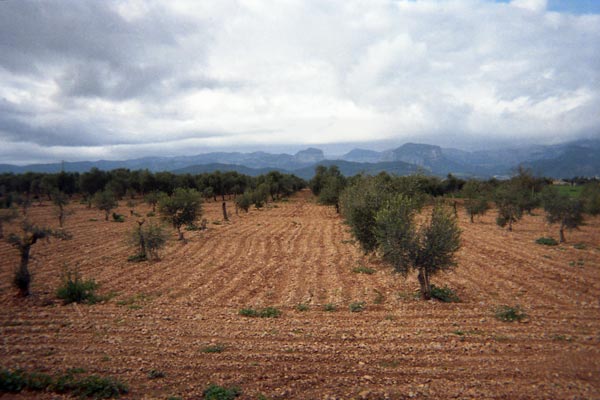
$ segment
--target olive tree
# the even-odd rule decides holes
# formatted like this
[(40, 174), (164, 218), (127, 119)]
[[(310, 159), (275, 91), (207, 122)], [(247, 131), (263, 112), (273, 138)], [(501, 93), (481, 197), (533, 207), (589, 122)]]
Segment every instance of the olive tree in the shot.
[(504, 227), (508, 225), (508, 230), (512, 232), (512, 225), (522, 218), (527, 200), (527, 193), (524, 193), (521, 187), (510, 182), (508, 182), (499, 186), (494, 193), (494, 200), (498, 209), (498, 215), (495, 222), (501, 227)]
[(158, 191), (152, 191), (147, 193), (144, 197), (144, 201), (148, 204), (152, 206), (152, 212), (156, 212), (156, 206), (158, 202), (161, 197), (162, 193)]
[(470, 218), (470, 222), (474, 224), (474, 216), (479, 215), (484, 215), (489, 208), (489, 205), (484, 186), (482, 182), (475, 180), (469, 180), (463, 185), (461, 193), (464, 199), (464, 206), (466, 211)]
[(159, 259), (158, 252), (161, 249), (165, 246), (167, 238), (161, 225), (151, 222), (146, 224), (145, 218), (136, 222), (138, 224), (130, 234), (130, 243), (137, 248), (137, 254), (129, 258), (132, 261), (143, 261), (149, 259)]
[(69, 197), (64, 193), (60, 191), (56, 190), (52, 192), (52, 201), (56, 208), (56, 213), (58, 217), (59, 222), (59, 226), (62, 228), (67, 215), (71, 215), (66, 209), (66, 207), (69, 203)]
[(391, 264), (396, 271), (405, 275), (412, 270), (417, 270), (422, 299), (429, 300), (431, 296), (431, 288), (430, 277), (440, 271), (450, 269), (456, 265), (455, 254), (460, 247), (460, 233), (454, 213), (439, 203), (434, 206), (430, 219), (418, 228), (415, 222), (415, 218), (417, 207), (415, 200), (403, 195), (398, 195), (385, 203), (377, 213), (375, 219), (375, 226), (377, 242), (385, 261)]
[(20, 264), (16, 269), (13, 283), (17, 288), (22, 296), (29, 296), (30, 290), (31, 274), (28, 267), (30, 258), (30, 252), (31, 248), (38, 240), (46, 238), (55, 237), (63, 239), (70, 239), (70, 235), (63, 231), (54, 231), (49, 228), (36, 226), (27, 221), (23, 221), (22, 226), (22, 235), (17, 235), (12, 233), (7, 237), (7, 242), (17, 249), (20, 254)]
[(560, 243), (565, 242), (564, 229), (575, 229), (583, 224), (583, 203), (580, 199), (572, 198), (567, 194), (559, 192), (555, 187), (549, 186), (542, 191), (542, 201), (546, 215), (547, 221), (551, 224), (560, 223), (559, 231)]
[(184, 240), (184, 235), (181, 227), (185, 225), (193, 225), (195, 220), (202, 215), (201, 195), (196, 189), (190, 189), (176, 188), (171, 196), (162, 196), (158, 204), (161, 217), (172, 225), (178, 231), (179, 240)]
[(111, 190), (104, 190), (106, 191), (97, 192), (94, 196), (94, 203), (97, 208), (105, 212), (105, 220), (108, 221), (111, 210), (115, 209), (118, 205), (116, 197)]
[(351, 229), (353, 234), (360, 244), (364, 252), (368, 253), (377, 249), (377, 240), (375, 232), (375, 224), (376, 214), (389, 197), (388, 191), (383, 187), (379, 185), (375, 178), (360, 176), (340, 194), (341, 213)]

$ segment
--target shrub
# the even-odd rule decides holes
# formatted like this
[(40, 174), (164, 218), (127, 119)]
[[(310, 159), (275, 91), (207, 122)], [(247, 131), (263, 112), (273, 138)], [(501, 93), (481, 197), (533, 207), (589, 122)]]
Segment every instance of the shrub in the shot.
[(559, 243), (554, 239), (550, 237), (541, 237), (536, 240), (536, 242), (537, 244), (549, 246), (557, 246)]
[(117, 379), (110, 377), (104, 377), (93, 375), (81, 378), (77, 378), (73, 375), (80, 371), (69, 371), (65, 374), (53, 377), (49, 375), (35, 372), (29, 373), (19, 370), (12, 371), (5, 369), (0, 369), (0, 393), (7, 392), (17, 393), (25, 389), (36, 391), (41, 391), (45, 390), (60, 394), (65, 393), (71, 393), (80, 397), (92, 397), (96, 399), (103, 399), (119, 397), (122, 394), (128, 393), (128, 389), (126, 385)]
[(122, 394), (128, 393), (128, 387), (120, 381), (111, 377), (103, 377), (95, 375), (91, 375), (83, 378), (75, 383), (73, 394), (82, 397), (93, 397), (96, 399), (105, 399), (118, 397)]
[(239, 313), (240, 315), (248, 317), (271, 318), (277, 318), (281, 315), (281, 311), (279, 309), (272, 307), (268, 307), (258, 310), (250, 308), (245, 308), (240, 310)]
[(63, 273), (62, 285), (57, 290), (57, 297), (63, 300), (65, 304), (74, 303), (87, 303), (94, 304), (98, 299), (94, 293), (98, 286), (96, 282), (92, 279), (88, 280), (83, 280), (77, 270), (72, 270), (66, 269)]
[(308, 304), (304, 303), (300, 303), (296, 305), (296, 310), (301, 312), (308, 311), (310, 307), (309, 306)]
[(362, 312), (365, 308), (366, 304), (363, 300), (363, 302), (354, 302), (349, 305), (349, 308), (351, 312)]
[(23, 390), (26, 386), (26, 378), (24, 375), (23, 371), (19, 370), (12, 371), (5, 369), (0, 369), (0, 393), (6, 392), (13, 393), (17, 393)]
[(518, 305), (514, 307), (504, 305), (497, 308), (495, 312), (495, 317), (501, 321), (506, 322), (520, 321), (524, 320), (527, 316), (525, 312)]
[(324, 310), (328, 312), (331, 312), (336, 311), (337, 307), (332, 303), (328, 303), (324, 305)]
[(241, 390), (237, 387), (234, 386), (230, 387), (224, 387), (214, 384), (210, 384), (203, 392), (203, 398), (207, 400), (232, 400), (241, 395)]
[(446, 286), (440, 288), (434, 285), (431, 285), (431, 297), (443, 302), (449, 303), (450, 302), (460, 302), (460, 299), (454, 291), (450, 288)]

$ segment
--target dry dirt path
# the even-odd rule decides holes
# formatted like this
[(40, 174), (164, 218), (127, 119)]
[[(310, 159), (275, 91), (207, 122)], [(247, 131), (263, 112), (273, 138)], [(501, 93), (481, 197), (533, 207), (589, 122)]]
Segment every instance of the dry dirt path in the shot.
[[(538, 236), (556, 236), (555, 227), (547, 227), (541, 215), (525, 217), (511, 234), (495, 226), (493, 212), (473, 224), (460, 214), (463, 242), (457, 269), (433, 280), (454, 287), (464, 302), (452, 304), (415, 300), (416, 278), (402, 279), (374, 257), (364, 257), (334, 209), (317, 205), (306, 191), (287, 201), (221, 221), (220, 203), (204, 204), (209, 230), (186, 232), (186, 244), (172, 240), (162, 254), (162, 261), (133, 264), (126, 261), (133, 251), (123, 239), (135, 222), (129, 216), (124, 224), (103, 221), (101, 213), (79, 204), (65, 225), (75, 238), (64, 242), (53, 240), (36, 244), (32, 250), (33, 296), (25, 300), (16, 298), (10, 285), (13, 266), (18, 262), (17, 252), (5, 243), (0, 243), (0, 367), (57, 372), (76, 367), (91, 373), (116, 376), (128, 382), (132, 392), (124, 398), (198, 398), (209, 383), (240, 386), (246, 399), (262, 396), (275, 399), (366, 398), (600, 398), (600, 218), (591, 219), (580, 231), (567, 233), (568, 244), (552, 248), (533, 243)], [(96, 305), (63, 306), (54, 296), (63, 265), (78, 266), (83, 275), (100, 283), (100, 294), (112, 294), (112, 299)], [(494, 308), (502, 304), (523, 306), (530, 318), (525, 323), (504, 323), (494, 319)], [(242, 307), (278, 307), (284, 313), (277, 319), (246, 318), (237, 314)], [(56, 226), (51, 206), (32, 206), (31, 220)], [(5, 398), (61, 398), (51, 394), (22, 394)], [(365, 301), (364, 312), (349, 312), (350, 302)], [(217, 343), (224, 347), (221, 353), (206, 353), (202, 350)], [(360, 265), (375, 269), (372, 275), (351, 272)], [(165, 378), (148, 379), (149, 370), (163, 370)], [(335, 306), (337, 311), (324, 311), (326, 303)], [(145, 214), (149, 209), (140, 205), (138, 212)], [(302, 302), (309, 311), (295, 309)], [(583, 243), (584, 249), (573, 248), (574, 243)]]

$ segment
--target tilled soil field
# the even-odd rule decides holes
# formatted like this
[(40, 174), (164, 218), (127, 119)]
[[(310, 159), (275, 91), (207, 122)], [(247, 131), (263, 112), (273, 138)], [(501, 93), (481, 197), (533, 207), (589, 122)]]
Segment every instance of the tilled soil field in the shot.
[[(580, 230), (567, 233), (567, 244), (551, 247), (535, 244), (540, 236), (558, 236), (557, 227), (546, 224), (541, 210), (517, 223), (511, 233), (496, 226), (494, 211), (472, 224), (460, 209), (459, 215), (463, 245), (458, 256), (458, 267), (452, 272), (433, 277), (434, 284), (453, 287), (463, 302), (450, 304), (416, 299), (418, 284), (415, 277), (402, 278), (373, 256), (364, 256), (334, 209), (318, 205), (307, 191), (285, 201), (222, 221), (220, 202), (203, 204), (209, 230), (185, 232), (187, 242), (177, 242), (175, 232), (158, 262), (129, 263), (126, 259), (136, 251), (127, 244), (126, 236), (136, 223), (124, 206), (117, 211), (127, 216), (125, 223), (105, 222), (100, 211), (77, 204), (70, 206), (75, 212), (66, 222), (66, 229), (73, 234), (73, 240), (41, 242), (32, 247), (32, 297), (19, 299), (11, 285), (13, 269), (18, 262), (18, 252), (3, 241), (0, 247), (0, 367), (54, 373), (77, 367), (89, 374), (118, 377), (129, 385), (131, 399), (199, 398), (210, 383), (241, 388), (242, 399), (261, 398), (279, 399), (524, 398), (555, 399), (600, 398), (600, 218), (593, 218)], [(64, 305), (54, 296), (64, 267), (78, 267), (84, 278), (94, 278), (100, 285), (99, 293), (109, 298), (96, 305)], [(528, 316), (524, 321), (508, 323), (497, 320), (493, 312), (499, 305), (521, 306)], [(31, 221), (57, 227), (51, 204), (33, 205), (29, 212)], [(279, 318), (250, 318), (239, 315), (240, 308), (273, 306), (283, 311)], [(2, 398), (63, 398), (58, 394), (24, 392)], [(363, 312), (350, 312), (351, 303), (366, 302)], [(373, 275), (353, 272), (358, 266), (373, 268)], [(164, 378), (149, 378), (151, 370), (164, 372)], [(136, 210), (145, 216), (149, 207), (140, 204)], [(16, 224), (5, 227), (5, 233), (17, 230)]]

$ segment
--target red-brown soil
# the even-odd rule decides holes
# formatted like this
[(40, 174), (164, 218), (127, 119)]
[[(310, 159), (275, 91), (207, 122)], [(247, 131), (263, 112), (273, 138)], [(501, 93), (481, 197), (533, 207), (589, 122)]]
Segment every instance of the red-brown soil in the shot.
[[(454, 288), (464, 302), (451, 304), (414, 299), (419, 286), (413, 276), (403, 278), (373, 256), (364, 257), (334, 208), (317, 205), (307, 191), (287, 201), (222, 221), (220, 202), (204, 204), (209, 230), (185, 232), (187, 243), (177, 242), (175, 232), (158, 262), (129, 263), (126, 259), (135, 252), (124, 239), (136, 222), (123, 205), (118, 211), (127, 216), (126, 223), (104, 222), (102, 212), (77, 204), (70, 206), (76, 212), (65, 222), (73, 240), (41, 242), (32, 247), (32, 297), (19, 299), (11, 285), (13, 269), (18, 262), (18, 252), (3, 241), (0, 245), (0, 367), (56, 373), (77, 367), (95, 374), (118, 377), (128, 383), (131, 391), (125, 398), (198, 398), (209, 383), (239, 386), (243, 391), (242, 398), (304, 399), (393, 398), (600, 398), (600, 218), (592, 218), (579, 231), (567, 232), (568, 243), (553, 248), (534, 244), (538, 236), (557, 236), (557, 227), (546, 225), (541, 210), (517, 223), (511, 233), (494, 225), (494, 211), (472, 224), (460, 209), (460, 224), (463, 234), (456, 270), (434, 277), (433, 282)], [(96, 305), (63, 305), (55, 296), (63, 266), (78, 267), (84, 277), (97, 280), (102, 295), (114, 294), (111, 299)], [(494, 317), (495, 307), (520, 304), (529, 316), (524, 322), (503, 323)], [(278, 319), (240, 317), (240, 308), (275, 306), (284, 312)], [(46, 203), (30, 208), (30, 220), (56, 227), (52, 206)], [(56, 399), (56, 394), (24, 393), (2, 397)], [(356, 301), (367, 302), (364, 312), (350, 312), (349, 304)], [(360, 264), (377, 270), (372, 276), (351, 271)], [(225, 346), (221, 353), (202, 352), (211, 343)], [(152, 369), (165, 372), (165, 378), (148, 379)], [(324, 304), (336, 304), (337, 311), (323, 311)], [(311, 307), (303, 313), (295, 308), (301, 302)], [(18, 224), (4, 228), (6, 232), (16, 231)], [(140, 205), (137, 210), (145, 215), (148, 206)]]

